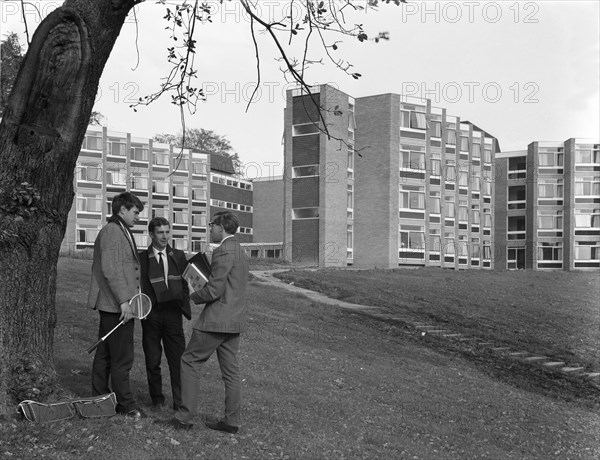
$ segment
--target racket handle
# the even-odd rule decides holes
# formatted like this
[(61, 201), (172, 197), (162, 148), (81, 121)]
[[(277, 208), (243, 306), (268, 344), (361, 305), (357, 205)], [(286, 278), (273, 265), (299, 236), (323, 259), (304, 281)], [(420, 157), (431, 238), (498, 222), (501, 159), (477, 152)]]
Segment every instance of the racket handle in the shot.
[(103, 342), (103, 338), (102, 338), (97, 341), (97, 342), (92, 345), (86, 350), (88, 353), (92, 353), (92, 351), (93, 351)]
[(120, 326), (125, 323), (122, 319), (114, 328), (103, 337), (102, 337), (95, 343), (87, 349), (87, 352), (90, 353), (96, 348), (111, 334)]

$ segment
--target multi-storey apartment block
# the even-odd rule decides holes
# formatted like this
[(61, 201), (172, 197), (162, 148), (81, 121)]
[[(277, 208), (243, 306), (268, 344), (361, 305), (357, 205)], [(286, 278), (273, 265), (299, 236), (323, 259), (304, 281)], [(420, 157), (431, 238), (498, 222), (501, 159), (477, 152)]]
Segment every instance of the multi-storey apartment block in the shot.
[(496, 157), (495, 198), (496, 217), (495, 236), (496, 269), (551, 269), (574, 270), (600, 268), (600, 140), (578, 139), (572, 138), (564, 142), (532, 142), (527, 150), (501, 153)]
[(171, 221), (172, 246), (188, 252), (206, 251), (208, 242), (208, 223), (211, 213), (218, 209), (233, 209), (240, 217), (242, 238), (252, 238), (252, 182), (239, 179), (225, 164), (229, 164), (222, 157), (188, 149), (180, 149), (145, 138), (137, 138), (128, 133), (115, 132), (101, 127), (89, 126), (78, 160), (74, 179), (76, 196), (68, 220), (61, 251), (68, 251), (92, 248), (98, 232), (112, 213), (110, 200), (119, 193), (129, 191), (137, 195), (145, 205), (140, 221), (132, 230), (138, 247), (143, 248), (149, 244), (147, 228), (148, 220), (156, 216), (162, 216)]
[(284, 183), (284, 249), (289, 260), (302, 263), (317, 263), (321, 266), (344, 266), (348, 265), (392, 268), (404, 265), (420, 265), (459, 268), (493, 268), (493, 183), (494, 155), (498, 150), (498, 140), (476, 126), (431, 105), (429, 100), (419, 99), (408, 101), (398, 94), (386, 94), (355, 99), (327, 84), (311, 89), (311, 97), (300, 90), (288, 90), (285, 114)]
[(252, 241), (253, 236), (253, 186), (251, 181), (241, 178), (236, 172), (233, 162), (231, 158), (216, 154), (210, 154), (210, 216), (218, 211), (227, 210), (231, 210), (237, 215), (239, 222), (238, 237), (241, 243), (248, 243)]

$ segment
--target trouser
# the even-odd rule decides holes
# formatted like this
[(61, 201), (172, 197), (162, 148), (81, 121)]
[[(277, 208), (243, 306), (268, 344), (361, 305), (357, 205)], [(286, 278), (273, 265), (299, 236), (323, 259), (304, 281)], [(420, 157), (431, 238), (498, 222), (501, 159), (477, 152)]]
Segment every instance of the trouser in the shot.
[[(103, 395), (111, 392), (110, 386), (116, 395), (117, 401), (116, 411), (121, 413), (125, 413), (138, 408), (130, 388), (129, 374), (134, 362), (134, 320), (132, 319), (119, 327), (98, 346), (95, 353), (92, 369), (92, 395)], [(99, 338), (103, 337), (119, 323), (120, 314), (100, 311)]]
[(216, 350), (219, 364), (225, 388), (225, 411), (223, 420), (227, 425), (239, 426), (241, 411), (241, 386), (237, 356), (239, 348), (240, 334), (224, 333), (216, 333), (194, 330), (191, 338), (181, 359), (182, 405), (174, 416), (184, 423), (191, 423), (196, 413), (197, 402), (200, 390), (200, 368)]
[(161, 309), (159, 304), (158, 308), (153, 309), (146, 319), (142, 320), (143, 337), (142, 341), (145, 358), (146, 370), (150, 394), (153, 404), (164, 404), (165, 398), (162, 391), (161, 363), (163, 347), (169, 368), (173, 402), (173, 407), (176, 411), (181, 404), (181, 357), (185, 349), (185, 340), (181, 309), (174, 307)]

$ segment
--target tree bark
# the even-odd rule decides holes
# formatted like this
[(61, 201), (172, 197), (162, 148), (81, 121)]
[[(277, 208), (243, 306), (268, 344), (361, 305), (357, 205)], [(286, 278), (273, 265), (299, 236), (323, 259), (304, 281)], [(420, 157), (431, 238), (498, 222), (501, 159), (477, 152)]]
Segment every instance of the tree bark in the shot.
[(85, 134), (103, 69), (129, 11), (137, 2), (133, 0), (67, 0), (62, 6), (47, 16), (37, 29), (21, 66), (0, 126), (0, 308), (0, 415), (14, 412), (16, 402), (25, 399), (45, 400), (50, 398), (58, 385), (53, 362), (53, 338), (56, 321), (55, 297), (56, 289), (56, 268), (59, 251), (73, 199), (74, 168)]

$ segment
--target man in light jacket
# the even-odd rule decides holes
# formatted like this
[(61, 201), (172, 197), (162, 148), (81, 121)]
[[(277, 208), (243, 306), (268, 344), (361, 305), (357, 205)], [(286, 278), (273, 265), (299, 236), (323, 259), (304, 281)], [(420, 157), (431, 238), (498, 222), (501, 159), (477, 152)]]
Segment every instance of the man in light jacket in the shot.
[(109, 380), (117, 399), (116, 412), (137, 420), (145, 415), (138, 407), (130, 388), (129, 375), (134, 359), (134, 321), (129, 320), (134, 316), (128, 301), (140, 291), (140, 265), (136, 245), (130, 228), (135, 225), (144, 206), (137, 196), (125, 191), (112, 199), (112, 214), (107, 223), (100, 231), (95, 241), (91, 281), (87, 305), (99, 311), (100, 319), (98, 338), (103, 337), (122, 320), (126, 322), (97, 347), (93, 361), (92, 374), (92, 395), (101, 395), (110, 393)]
[(237, 359), (241, 333), (245, 330), (247, 318), (246, 303), (247, 282), (249, 269), (245, 253), (235, 235), (239, 226), (236, 215), (228, 211), (216, 212), (209, 224), (212, 242), (221, 243), (213, 252), (211, 264), (211, 274), (206, 285), (199, 291), (192, 294), (189, 298), (195, 303), (205, 303), (205, 307), (193, 327), (193, 333), (181, 360), (182, 404), (173, 419), (159, 422), (178, 429), (192, 429), (200, 389), (201, 367), (216, 350), (225, 389), (225, 405), (224, 418), (218, 422), (206, 424), (209, 428), (233, 434), (238, 433), (241, 411), (241, 384)]

